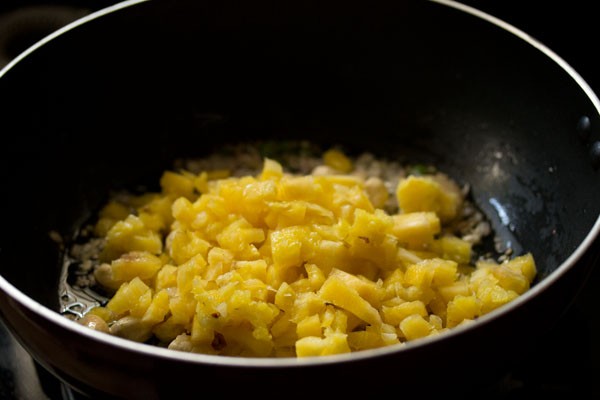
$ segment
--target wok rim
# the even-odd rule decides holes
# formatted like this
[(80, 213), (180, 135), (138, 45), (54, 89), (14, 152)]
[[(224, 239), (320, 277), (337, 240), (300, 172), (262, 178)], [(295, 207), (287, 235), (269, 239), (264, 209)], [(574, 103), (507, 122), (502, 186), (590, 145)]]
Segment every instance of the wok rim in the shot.
[[(566, 260), (548, 275), (527, 291), (512, 301), (479, 318), (475, 322), (455, 327), (442, 334), (419, 339), (404, 343), (344, 354), (298, 358), (294, 357), (266, 358), (238, 357), (192, 353), (176, 351), (136, 342), (89, 329), (65, 317), (28, 296), (0, 275), (0, 288), (8, 297), (10, 303), (15, 301), (37, 315), (64, 329), (82, 336), (89, 340), (115, 347), (124, 352), (134, 352), (147, 357), (166, 359), (177, 362), (233, 367), (294, 367), (336, 364), (374, 358), (420, 348), (434, 342), (448, 340), (455, 336), (478, 328), (508, 314), (539, 295), (553, 285), (579, 261), (593, 244), (600, 232), (600, 215), (586, 236)], [(461, 11), (491, 23), (516, 36), (543, 53), (562, 68), (580, 87), (592, 103), (596, 111), (600, 116), (600, 101), (592, 89), (578, 72), (550, 48), (520, 29), (494, 16), (473, 7), (451, 0), (427, 0), (429, 1)], [(84, 24), (115, 12), (153, 0), (125, 0), (89, 14), (70, 23), (43, 38), (18, 55), (0, 70), (0, 78), (27, 56), (54, 39)]]

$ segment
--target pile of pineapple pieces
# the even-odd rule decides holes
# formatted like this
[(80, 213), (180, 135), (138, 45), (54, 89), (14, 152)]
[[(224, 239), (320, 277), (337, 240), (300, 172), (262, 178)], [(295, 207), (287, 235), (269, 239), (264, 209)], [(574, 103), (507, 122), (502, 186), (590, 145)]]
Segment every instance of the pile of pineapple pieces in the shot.
[(90, 327), (140, 342), (150, 342), (177, 350), (231, 356), (264, 357), (301, 357), (330, 355), (400, 344), (441, 333), (471, 321), (507, 303), (528, 290), (537, 270), (531, 253), (500, 263), (473, 259), (471, 244), (443, 228), (459, 217), (464, 198), (457, 185), (443, 175), (410, 175), (401, 179), (395, 189), (399, 212), (391, 216), (380, 207), (387, 194), (367, 188), (364, 179), (349, 173), (353, 162), (342, 152), (332, 149), (322, 156), (333, 174), (297, 175), (286, 172), (277, 161), (265, 157), (262, 171), (254, 176), (232, 177), (225, 171), (181, 172), (165, 171), (160, 181), (162, 192), (133, 196), (127, 202), (111, 201), (102, 209), (94, 232), (106, 240), (100, 256), (102, 263), (94, 273), (97, 283), (113, 295), (105, 306), (91, 309), (81, 321)]

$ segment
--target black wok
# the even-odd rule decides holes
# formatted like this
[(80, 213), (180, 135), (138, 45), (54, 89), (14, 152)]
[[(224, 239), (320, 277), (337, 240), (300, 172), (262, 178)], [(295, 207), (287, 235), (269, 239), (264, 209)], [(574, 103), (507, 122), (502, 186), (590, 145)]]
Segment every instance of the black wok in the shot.
[[(551, 51), (510, 26), (494, 23), (485, 15), (452, 2), (408, 1), (374, 4), (363, 2), (216, 2), (172, 0), (124, 2), (75, 23), (35, 45), (0, 72), (0, 114), (6, 144), (0, 149), (3, 225), (0, 235), (0, 317), (41, 366), (85, 394), (145, 399), (227, 392), (236, 387), (249, 392), (290, 394), (351, 393), (462, 392), (489, 383), (506, 364), (518, 359), (566, 311), (596, 261), (600, 188), (598, 182), (599, 100), (579, 75)], [(62, 248), (48, 236), (54, 230), (68, 240), (84, 222), (91, 218), (113, 189), (149, 184), (177, 157), (205, 155), (225, 143), (255, 138), (313, 140), (325, 144), (341, 143), (356, 151), (369, 150), (383, 156), (434, 164), (462, 183), (470, 183), (474, 200), (486, 212), (499, 236), (517, 252), (532, 251), (540, 273), (533, 288), (516, 301), (481, 318), (477, 323), (400, 348), (393, 347), (315, 360), (227, 358), (181, 353), (134, 343), (88, 330), (58, 314)]]

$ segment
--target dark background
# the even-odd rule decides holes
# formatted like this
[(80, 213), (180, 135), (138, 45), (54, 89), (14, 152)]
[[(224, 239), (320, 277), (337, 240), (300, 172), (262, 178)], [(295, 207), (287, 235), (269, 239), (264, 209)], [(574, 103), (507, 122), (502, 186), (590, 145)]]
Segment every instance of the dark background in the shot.
[[(600, 331), (599, 301), (596, 294), (600, 287), (600, 267), (596, 267), (573, 305), (550, 334), (540, 339), (539, 345), (524, 356), (520, 362), (481, 397), (489, 399), (498, 398), (528, 398), (534, 395), (561, 395), (579, 398), (600, 398), (600, 337), (595, 333)], [(551, 49), (575, 69), (596, 93), (600, 93), (600, 63), (596, 54), (600, 37), (597, 22), (598, 17), (592, 10), (594, 2), (579, 0), (557, 2), (530, 0), (465, 0), (461, 3), (475, 7), (507, 22), (522, 30)], [(106, 0), (73, 0), (51, 1), (0, 0), (0, 68), (36, 41), (74, 19), (117, 2)], [(0, 399), (50, 399), (69, 398), (54, 381), (36, 368), (0, 324)], [(482, 355), (482, 365), (491, 362)], [(24, 395), (23, 386), (30, 387)], [(457, 384), (468, 384), (468, 376), (465, 381)], [(43, 384), (41, 388), (37, 387), (39, 380)]]

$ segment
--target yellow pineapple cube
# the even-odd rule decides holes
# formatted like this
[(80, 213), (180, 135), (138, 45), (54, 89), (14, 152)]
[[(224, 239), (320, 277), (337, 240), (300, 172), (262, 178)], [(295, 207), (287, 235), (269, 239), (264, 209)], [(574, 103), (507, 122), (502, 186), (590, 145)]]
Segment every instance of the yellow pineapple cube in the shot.
[(219, 318), (219, 314), (215, 314), (212, 316), (208, 316), (201, 313), (197, 313), (193, 316), (191, 334), (191, 341), (195, 344), (211, 344), (215, 338), (215, 334), (214, 325), (216, 325), (215, 320)]
[(364, 277), (351, 274), (335, 268), (331, 272), (329, 276), (334, 276), (344, 282), (348, 286), (355, 290), (361, 297), (369, 302), (373, 307), (377, 308), (380, 306), (384, 291), (382, 287), (374, 282)]
[(206, 262), (202, 256), (203, 255), (198, 254), (177, 268), (177, 286), (178, 294), (181, 295), (191, 292), (194, 282), (194, 278), (198, 277), (201, 273), (206, 264)]
[(99, 213), (99, 218), (106, 218), (116, 220), (123, 220), (131, 213), (131, 209), (125, 205), (119, 202), (113, 200), (108, 202), (101, 210)]
[(192, 228), (199, 229), (206, 226), (208, 222), (213, 222), (225, 220), (226, 221), (230, 214), (230, 210), (228, 208), (224, 198), (210, 193), (208, 193), (201, 196), (193, 203), (193, 207), (196, 214), (194, 221), (192, 224)]
[(426, 260), (422, 262), (428, 265), (433, 271), (432, 287), (436, 287), (445, 286), (453, 283), (457, 280), (458, 276), (458, 267), (456, 262), (451, 260), (436, 258)]
[[(333, 184), (333, 192), (329, 193), (330, 197), (326, 202), (326, 206), (332, 210), (337, 217), (352, 221), (354, 213), (356, 209), (361, 209), (366, 211), (372, 213), (375, 209), (370, 199), (368, 194), (361, 185), (348, 186), (341, 184)], [(322, 180), (327, 179), (324, 177), (318, 177)], [(331, 182), (326, 183), (331, 184)]]
[(427, 259), (408, 267), (404, 276), (404, 283), (422, 288), (446, 286), (454, 282), (458, 278), (457, 268), (457, 264), (453, 261), (436, 258), (432, 259)]
[(294, 266), (300, 266), (302, 263), (302, 244), (309, 234), (307, 227), (296, 226), (290, 227), (275, 231), (270, 232), (270, 239), (273, 262), (281, 268), (286, 268)]
[(144, 314), (142, 318), (142, 322), (150, 324), (155, 325), (163, 321), (169, 311), (169, 301), (170, 299), (167, 290), (163, 289), (155, 294), (150, 304)]
[(518, 294), (522, 294), (529, 289), (530, 285), (528, 280), (521, 272), (520, 268), (512, 268), (507, 264), (501, 264), (491, 270), (493, 274), (498, 280), (498, 285), (507, 290), (515, 291)]
[(267, 276), (267, 265), (266, 261), (261, 259), (262, 260), (244, 261), (239, 261), (235, 262), (234, 268), (240, 275), (244, 279), (257, 279), (265, 283)]
[(115, 315), (111, 310), (106, 307), (97, 306), (92, 308), (85, 314), (88, 315), (92, 315), (100, 317), (103, 321), (110, 322), (115, 320)]
[(401, 321), (399, 326), (400, 330), (404, 336), (408, 340), (414, 340), (420, 338), (426, 337), (432, 333), (434, 329), (432, 325), (422, 316), (417, 314), (413, 314), (405, 318)]
[(238, 256), (245, 258), (255, 258), (259, 256), (258, 250), (256, 248), (253, 244), (261, 244), (265, 239), (265, 234), (263, 230), (259, 228), (255, 228), (245, 219), (242, 217), (237, 219), (224, 228), (216, 237), (216, 239), (220, 247), (231, 251)]
[(181, 174), (170, 171), (165, 171), (160, 180), (160, 185), (164, 194), (171, 195), (178, 197), (185, 197), (189, 199), (193, 199), (195, 190), (194, 177), (186, 174)]
[(262, 301), (258, 301), (252, 300), (251, 293), (247, 290), (236, 290), (228, 301), (229, 308), (228, 317), (234, 319), (239, 317), (243, 320), (250, 321), (254, 327), (268, 326), (280, 313), (279, 308), (272, 304)]
[(208, 173), (205, 171), (200, 172), (197, 176), (193, 178), (193, 182), (194, 188), (198, 193), (202, 194), (206, 194), (209, 192), (208, 177)]
[(313, 203), (309, 202), (305, 202), (306, 210), (305, 217), (303, 223), (312, 225), (315, 224), (332, 225), (335, 221), (335, 214), (330, 210), (318, 204)]
[(259, 279), (254, 278), (250, 278), (244, 280), (241, 286), (242, 290), (247, 290), (250, 292), (252, 300), (263, 302), (272, 302), (273, 294), (269, 286), (266, 285), (264, 281)]
[(139, 297), (138, 301), (134, 304), (130, 310), (129, 315), (138, 319), (141, 319), (148, 309), (152, 302), (152, 292), (149, 287), (148, 290)]
[(510, 268), (521, 272), (527, 279), (531, 283), (534, 279), (537, 273), (535, 262), (533, 257), (531, 253), (528, 253), (521, 256), (516, 257), (509, 261), (505, 264)]
[(317, 245), (313, 249), (313, 250), (308, 256), (306, 261), (318, 266), (322, 270), (324, 274), (328, 274), (333, 268), (338, 268), (349, 265), (351, 257), (350, 251), (344, 242), (323, 239), (318, 241)]
[(139, 208), (138, 211), (139, 218), (143, 221), (144, 225), (151, 230), (158, 232), (167, 229), (173, 221), (173, 217), (171, 212), (173, 203), (171, 197), (159, 197), (157, 196)]
[(353, 167), (352, 161), (342, 152), (337, 149), (330, 149), (325, 151), (323, 155), (323, 160), (326, 165), (340, 172), (345, 173), (352, 171)]
[(390, 271), (386, 271), (386, 273), (382, 283), (383, 288), (386, 289), (395, 285), (398, 284), (402, 285), (404, 281), (404, 272), (401, 268), (397, 268), (397, 269)]
[(200, 255), (206, 259), (211, 244), (207, 240), (203, 239), (199, 233), (192, 231), (178, 229), (174, 229), (168, 236), (166, 242), (167, 251), (176, 265), (181, 265), (197, 255)]
[(272, 179), (279, 180), (283, 175), (283, 169), (280, 163), (274, 160), (269, 158), (265, 158), (263, 164), (263, 168), (260, 177), (261, 180)]
[(428, 176), (410, 176), (399, 181), (396, 193), (400, 209), (404, 213), (427, 211), (436, 213), (442, 222), (447, 222), (453, 219), (457, 216), (462, 200), (460, 193), (454, 190), (449, 190), (433, 178)]
[(197, 210), (194, 209), (194, 204), (190, 200), (185, 197), (180, 197), (173, 202), (171, 206), (171, 211), (172, 215), (178, 222), (183, 223), (187, 226), (191, 226), (195, 220), (197, 216)]
[(105, 205), (99, 213), (99, 218), (94, 228), (94, 232), (97, 236), (101, 237), (105, 236), (108, 232), (118, 221), (126, 219), (131, 212), (130, 208), (125, 205), (115, 201), (111, 201)]
[(279, 318), (273, 323), (271, 327), (271, 331), (272, 339), (276, 348), (289, 347), (293, 347), (295, 343), (298, 338), (296, 332), (296, 324), (290, 321), (285, 315)]
[(494, 275), (492, 270), (499, 265), (493, 262), (478, 261), (476, 264), (477, 266), (475, 270), (468, 276), (469, 286), (476, 293), (480, 288), (486, 287), (493, 286), (498, 284), (498, 279)]
[(307, 273), (309, 282), (312, 290), (317, 290), (321, 287), (325, 280), (325, 276), (322, 269), (318, 267), (318, 266), (314, 264), (307, 263), (303, 265)]
[(508, 303), (518, 297), (517, 293), (511, 290), (507, 290), (498, 285), (490, 285), (488, 286), (480, 287), (477, 291), (476, 296), (481, 302), (481, 311), (483, 315), (503, 305)]
[(136, 277), (138, 277), (143, 280), (149, 279), (155, 276), (162, 266), (162, 261), (159, 257), (144, 251), (132, 251), (122, 255), (111, 263), (112, 278), (117, 281), (129, 281)]
[(381, 347), (382, 345), (381, 335), (375, 331), (369, 330), (361, 330), (357, 331), (353, 331), (348, 333), (348, 337), (347, 339), (349, 347), (353, 350), (362, 350), (376, 348)]
[(347, 313), (343, 310), (335, 307), (331, 305), (327, 305), (320, 315), (321, 323), (321, 327), (325, 330), (325, 335), (329, 335), (332, 332), (339, 332), (346, 333), (348, 330), (348, 326), (349, 318)]
[[(293, 288), (295, 292), (299, 293), (303, 293), (312, 292), (313, 290), (312, 285), (309, 279), (307, 278), (303, 278), (297, 279), (298, 278), (289, 280), (293, 282), (289, 285)], [(296, 268), (294, 269), (298, 269), (300, 268)]]
[(315, 293), (313, 292), (306, 292), (304, 293), (297, 293), (291, 313), (290, 318), (291, 321), (297, 323), (309, 316), (320, 313), (324, 309), (326, 304), (325, 300)]
[(379, 268), (386, 269), (397, 267), (396, 262), (398, 248), (397, 239), (390, 234), (386, 234), (380, 242), (371, 241), (371, 238), (364, 236), (349, 236), (347, 239), (350, 245), (349, 254), (354, 257), (355, 263), (362, 259), (376, 264)]
[(349, 232), (350, 240), (359, 240), (362, 242), (377, 245), (383, 243), (386, 236), (392, 229), (394, 225), (393, 219), (382, 210), (378, 209), (373, 213), (371, 213), (362, 209), (356, 209), (354, 212), (354, 220)]
[(410, 302), (406, 302), (390, 307), (382, 306), (382, 313), (383, 321), (388, 324), (392, 325), (397, 326), (406, 318), (411, 315), (419, 315), (423, 317), (428, 317), (428, 312), (425, 305), (422, 301), (412, 301)]
[(270, 229), (280, 229), (295, 225), (299, 225), (303, 223), (305, 218), (307, 206), (308, 203), (304, 201), (275, 201), (268, 204), (269, 208), (263, 220)]
[(302, 357), (319, 356), (337, 354), (349, 353), (350, 349), (348, 345), (347, 335), (342, 333), (333, 333), (325, 338), (310, 336), (300, 338), (296, 343), (296, 353), (297, 357)]
[(245, 177), (243, 182), (232, 178), (216, 181), (215, 190), (210, 192), (216, 195), (223, 201), (223, 205), (228, 212), (232, 214), (240, 214), (243, 210), (243, 185), (255, 182), (255, 179), (251, 177)]
[(321, 355), (328, 355), (349, 353), (350, 349), (347, 342), (347, 334), (340, 332), (334, 332), (327, 335), (325, 339), (327, 345)]
[(224, 337), (228, 347), (237, 345), (244, 349), (238, 354), (242, 356), (259, 357), (267, 357), (271, 355), (273, 351), (273, 344), (272, 340), (263, 338), (264, 335), (256, 334), (255, 335), (254, 330), (246, 329), (239, 327), (228, 326), (221, 329), (221, 332)]
[(409, 212), (411, 213), (398, 214), (393, 216), (393, 221), (392, 234), (398, 239), (400, 243), (405, 243), (412, 248), (422, 248), (427, 244), (432, 242), (434, 238), (441, 230), (441, 225), (438, 216), (433, 212)]
[(466, 296), (472, 293), (467, 281), (460, 280), (450, 284), (438, 287), (437, 290), (441, 297), (446, 303), (450, 301), (459, 295)]
[(426, 261), (428, 260), (424, 260), (416, 264), (410, 265), (406, 270), (404, 277), (404, 284), (409, 285), (415, 286), (421, 288), (430, 288), (433, 278), (434, 272), (432, 268), (429, 268), (429, 265)]
[(177, 267), (169, 264), (166, 264), (160, 269), (156, 275), (154, 285), (154, 289), (157, 293), (163, 289), (177, 286)]
[(382, 322), (379, 312), (366, 300), (362, 298), (356, 290), (347, 284), (341, 279), (334, 275), (330, 275), (321, 288), (318, 293), (322, 299), (350, 312), (369, 324), (379, 326)]
[(242, 192), (243, 202), (240, 206), (241, 214), (252, 226), (263, 226), (263, 221), (269, 210), (269, 203), (276, 201), (278, 191), (276, 182), (269, 180), (264, 181), (257, 181), (246, 184)]
[(213, 247), (208, 251), (207, 260), (208, 265), (203, 270), (203, 277), (207, 280), (216, 280), (220, 276), (232, 270), (235, 262), (235, 256), (231, 251), (217, 247)]
[(445, 235), (434, 241), (431, 247), (434, 252), (438, 254), (441, 258), (455, 261), (460, 264), (469, 264), (471, 261), (471, 243), (452, 235)]
[(296, 293), (290, 285), (285, 282), (281, 284), (281, 285), (277, 291), (276, 296), (275, 294), (274, 304), (278, 306), (282, 310), (286, 312), (290, 313), (294, 305), (296, 298)]
[(320, 320), (319, 315), (316, 314), (305, 318), (298, 322), (296, 329), (297, 337), (301, 338), (309, 336), (321, 337), (322, 335), (321, 321)]
[(141, 311), (142, 308), (149, 306), (148, 298), (143, 296), (148, 294), (149, 292), (151, 297), (151, 290), (141, 279), (137, 277), (127, 283), (123, 283), (115, 294), (108, 303), (106, 307), (116, 315), (122, 315), (133, 310)]
[(101, 260), (106, 261), (111, 261), (123, 254), (132, 251), (145, 251), (157, 255), (161, 253), (162, 249), (162, 240), (160, 235), (146, 227), (138, 217), (130, 214), (125, 220), (117, 222), (109, 231), (106, 236), (106, 244), (100, 256)]
[(472, 320), (481, 315), (481, 302), (473, 295), (468, 296), (458, 295), (453, 300), (448, 303), (447, 310), (446, 323), (448, 328), (455, 327), (465, 320)]
[(194, 296), (191, 292), (189, 292), (182, 295), (177, 295), (169, 299), (169, 307), (171, 314), (170, 320), (174, 323), (179, 324), (187, 328), (190, 325), (195, 312), (197, 302)]

